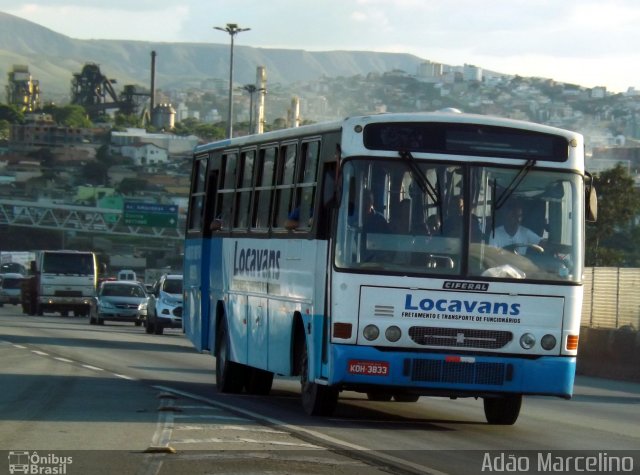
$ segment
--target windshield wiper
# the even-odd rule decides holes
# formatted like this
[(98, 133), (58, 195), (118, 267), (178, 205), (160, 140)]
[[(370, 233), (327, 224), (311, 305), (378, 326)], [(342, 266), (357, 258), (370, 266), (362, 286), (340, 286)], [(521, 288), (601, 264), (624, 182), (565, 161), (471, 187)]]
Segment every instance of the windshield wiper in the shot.
[(526, 176), (532, 167), (536, 164), (536, 160), (530, 158), (525, 164), (518, 172), (511, 182), (497, 199), (494, 204), (494, 209), (500, 209), (505, 203), (511, 195), (517, 188)]
[(432, 184), (416, 162), (410, 151), (399, 151), (400, 157), (406, 162), (416, 178), (416, 181), (421, 190), (429, 196), (429, 197), (438, 208), (439, 218), (442, 219), (442, 205), (439, 196), (439, 192)]

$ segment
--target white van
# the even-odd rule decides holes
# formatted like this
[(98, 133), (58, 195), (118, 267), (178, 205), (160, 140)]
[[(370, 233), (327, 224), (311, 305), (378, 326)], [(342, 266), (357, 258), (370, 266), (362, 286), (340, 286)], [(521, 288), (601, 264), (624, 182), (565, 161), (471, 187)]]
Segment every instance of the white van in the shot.
[(122, 270), (118, 272), (117, 276), (117, 280), (137, 281), (137, 277), (135, 271), (131, 270)]

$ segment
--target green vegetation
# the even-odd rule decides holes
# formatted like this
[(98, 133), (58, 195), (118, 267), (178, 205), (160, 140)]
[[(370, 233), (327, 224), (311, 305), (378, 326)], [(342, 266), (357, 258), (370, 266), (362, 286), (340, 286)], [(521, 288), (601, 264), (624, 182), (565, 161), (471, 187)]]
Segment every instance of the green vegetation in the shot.
[(595, 185), (598, 196), (598, 218), (596, 223), (587, 223), (586, 232), (586, 266), (640, 267), (640, 251), (637, 245), (640, 238), (640, 227), (637, 222), (640, 212), (640, 191), (634, 187), (634, 181), (625, 168), (619, 165), (614, 168), (603, 172), (595, 177)]

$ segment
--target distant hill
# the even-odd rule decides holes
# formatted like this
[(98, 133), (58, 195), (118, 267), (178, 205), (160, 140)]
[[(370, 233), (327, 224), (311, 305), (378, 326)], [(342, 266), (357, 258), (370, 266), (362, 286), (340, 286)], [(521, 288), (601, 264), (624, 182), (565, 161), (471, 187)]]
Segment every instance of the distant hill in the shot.
[[(103, 75), (116, 80), (115, 91), (120, 92), (126, 83), (150, 88), (151, 51), (156, 50), (156, 87), (160, 89), (200, 85), (203, 80), (228, 77), (229, 44), (189, 43), (163, 43), (117, 40), (80, 40), (71, 38), (26, 20), (0, 12), (0, 84), (7, 84), (7, 73), (17, 64), (27, 65), (33, 78), (39, 80), (44, 100), (61, 100), (69, 95), (71, 80), (74, 73), (80, 73), (85, 63), (97, 63)], [(265, 66), (268, 82), (285, 84), (316, 79), (325, 76), (329, 77), (365, 75), (371, 72), (384, 72), (396, 69), (414, 73), (423, 59), (409, 54), (401, 54), (355, 51), (308, 52), (303, 50), (258, 48), (236, 45), (234, 49), (234, 80), (240, 83), (254, 83), (257, 66)], [(7, 101), (3, 96), (0, 102)]]

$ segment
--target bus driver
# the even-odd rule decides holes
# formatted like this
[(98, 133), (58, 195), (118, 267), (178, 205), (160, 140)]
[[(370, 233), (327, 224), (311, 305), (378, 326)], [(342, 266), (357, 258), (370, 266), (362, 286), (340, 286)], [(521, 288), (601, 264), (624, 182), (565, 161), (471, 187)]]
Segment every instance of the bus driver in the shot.
[(522, 205), (518, 203), (511, 203), (506, 211), (506, 216), (504, 224), (496, 228), (494, 233), (490, 240), (490, 245), (501, 248), (518, 245), (514, 250), (521, 255), (526, 254), (528, 245), (537, 245), (541, 242), (542, 237), (521, 224), (523, 214)]

